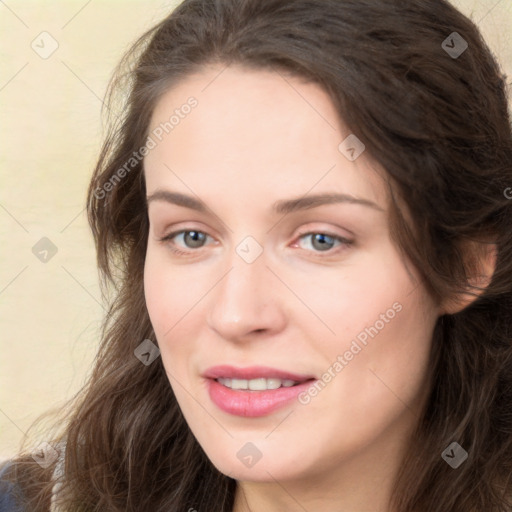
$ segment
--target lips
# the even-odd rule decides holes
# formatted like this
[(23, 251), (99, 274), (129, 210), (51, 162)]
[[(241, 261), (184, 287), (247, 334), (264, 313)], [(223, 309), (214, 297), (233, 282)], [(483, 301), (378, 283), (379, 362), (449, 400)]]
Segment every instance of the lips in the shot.
[[(246, 368), (238, 368), (231, 366), (225, 365), (210, 368), (202, 375), (207, 381), (207, 391), (212, 402), (221, 410), (232, 415), (250, 418), (266, 416), (283, 407), (295, 401), (298, 395), (306, 390), (316, 380), (314, 376), (293, 373), (269, 367), (257, 366)], [(232, 389), (223, 384), (226, 379), (234, 381), (252, 381), (256, 379), (278, 379), (289, 384), (293, 381), (293, 385), (271, 389), (258, 390), (250, 389)]]
[(299, 374), (264, 366), (255, 366), (244, 368), (240, 368), (227, 365), (221, 365), (212, 367), (205, 371), (202, 376), (211, 379), (226, 378), (250, 380), (261, 378), (274, 378), (282, 380), (291, 380), (298, 383), (301, 383), (316, 378), (312, 375)]

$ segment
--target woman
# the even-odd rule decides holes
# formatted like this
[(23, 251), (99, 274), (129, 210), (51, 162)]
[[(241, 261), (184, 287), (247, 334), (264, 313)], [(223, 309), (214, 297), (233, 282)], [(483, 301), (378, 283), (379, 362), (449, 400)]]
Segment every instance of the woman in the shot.
[(88, 211), (105, 288), (113, 284), (115, 293), (102, 336), (102, 343), (90, 380), (36, 454), (24, 453), (4, 468), (5, 495), (31, 511), (298, 511), (512, 511), (512, 204), (506, 191), (512, 186), (512, 138), (505, 79), (474, 24), (444, 0), (326, 0), (185, 0), (173, 13), (137, 41), (120, 66), (109, 95), (130, 87), (125, 107), (105, 142), (88, 191)]

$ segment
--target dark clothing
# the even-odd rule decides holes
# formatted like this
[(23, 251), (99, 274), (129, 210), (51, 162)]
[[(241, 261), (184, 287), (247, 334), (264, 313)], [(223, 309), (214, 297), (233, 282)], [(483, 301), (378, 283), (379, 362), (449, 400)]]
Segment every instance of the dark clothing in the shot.
[(16, 492), (17, 490), (19, 494), (19, 490), (15, 484), (5, 479), (4, 476), (13, 465), (8, 461), (3, 461), (0, 465), (0, 512), (28, 512), (19, 503)]

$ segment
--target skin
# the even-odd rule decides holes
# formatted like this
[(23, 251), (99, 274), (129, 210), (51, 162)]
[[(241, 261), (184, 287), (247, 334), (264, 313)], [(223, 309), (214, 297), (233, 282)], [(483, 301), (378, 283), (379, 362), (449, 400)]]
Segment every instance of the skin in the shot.
[[(148, 203), (150, 227), (144, 278), (146, 303), (169, 381), (190, 428), (212, 463), (222, 472), (239, 481), (234, 512), (314, 511), (387, 512), (391, 487), (428, 391), (428, 361), (434, 324), (443, 310), (427, 293), (416, 271), (404, 260), (390, 238), (388, 219), (388, 199), (380, 168), (364, 153), (351, 163), (337, 147), (351, 133), (340, 120), (328, 95), (317, 85), (276, 72), (250, 70), (233, 66), (206, 68), (164, 93), (153, 112), (150, 130), (154, 129), (193, 95), (199, 103), (144, 159), (147, 196), (159, 189), (172, 190), (201, 199), (211, 211), (204, 213), (158, 200)], [(243, 418), (223, 412), (210, 400), (201, 372), (219, 363), (240, 366), (263, 365), (321, 378), (330, 367), (335, 376), (306, 406), (296, 401), (262, 418)], [(274, 202), (323, 192), (348, 194), (374, 202), (380, 209), (349, 203), (325, 205), (281, 216), (270, 211)], [(339, 373), (332, 370), (333, 363), (350, 348), (357, 335), (377, 322), (397, 302), (402, 308)], [(247, 235), (257, 240), (264, 252), (250, 265), (237, 254), (236, 247)], [(258, 447), (263, 457), (249, 469), (238, 459), (237, 452), (249, 441)], [(326, 233), (353, 241), (349, 246), (329, 238), (324, 252), (307, 233)], [(208, 235), (202, 246), (185, 233), (163, 243), (159, 238), (178, 230), (200, 231)], [(172, 246), (187, 252), (187, 256), (173, 253)]]

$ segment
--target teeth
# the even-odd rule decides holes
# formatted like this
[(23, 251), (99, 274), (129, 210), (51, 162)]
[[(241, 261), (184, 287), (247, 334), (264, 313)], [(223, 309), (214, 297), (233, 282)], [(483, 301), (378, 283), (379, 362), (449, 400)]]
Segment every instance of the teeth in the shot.
[(234, 389), (248, 389), (248, 382), (247, 380), (239, 379), (231, 379), (231, 388)]
[(271, 378), (267, 379), (263, 379), (261, 380), (266, 380), (266, 385), (267, 389), (278, 389), (282, 384), (281, 380), (276, 378)]
[(289, 379), (267, 378), (259, 378), (247, 380), (248, 379), (222, 378), (218, 378), (217, 381), (226, 387), (236, 390), (250, 390), (257, 391), (277, 389), (281, 387), (290, 387), (298, 383)]

